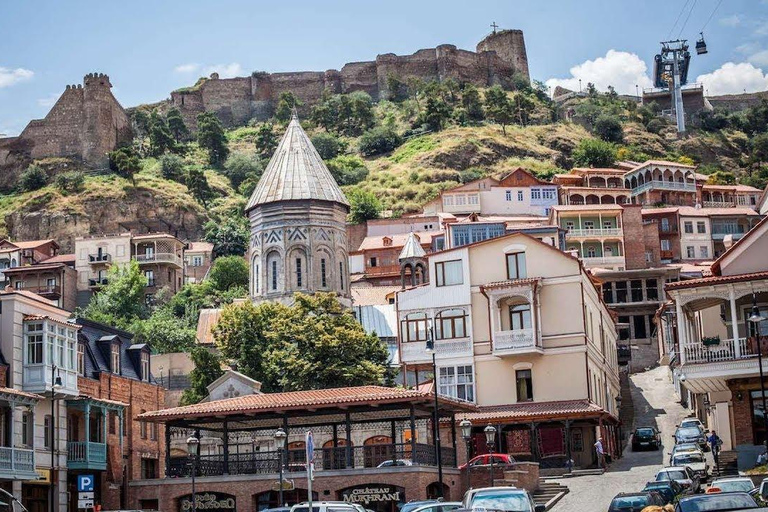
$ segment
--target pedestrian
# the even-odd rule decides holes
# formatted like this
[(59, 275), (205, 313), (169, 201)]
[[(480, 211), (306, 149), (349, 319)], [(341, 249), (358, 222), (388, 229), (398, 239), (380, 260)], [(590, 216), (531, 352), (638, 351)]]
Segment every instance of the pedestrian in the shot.
[(594, 445), (596, 451), (598, 462), (598, 469), (605, 469), (605, 458), (603, 446), (602, 441), (602, 437), (598, 437), (597, 441)]
[(713, 429), (707, 439), (711, 449), (714, 457), (716, 457), (719, 452), (722, 441)]

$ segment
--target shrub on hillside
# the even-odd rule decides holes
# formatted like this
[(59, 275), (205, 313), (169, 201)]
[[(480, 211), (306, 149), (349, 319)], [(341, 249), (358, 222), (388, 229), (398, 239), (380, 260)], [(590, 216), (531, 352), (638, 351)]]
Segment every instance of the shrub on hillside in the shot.
[(381, 212), (382, 206), (376, 195), (371, 192), (360, 190), (352, 190), (347, 194), (350, 205), (349, 221), (354, 224), (358, 224), (368, 220), (378, 218)]
[(54, 183), (61, 191), (65, 193), (78, 192), (82, 190), (85, 182), (85, 175), (79, 171), (66, 171), (56, 175), (54, 179)]
[(161, 174), (164, 179), (180, 182), (184, 183), (185, 177), (185, 172), (183, 159), (177, 155), (173, 154), (165, 154), (159, 158)]
[(583, 139), (573, 152), (573, 158), (575, 166), (584, 167), (595, 167), (600, 168), (611, 167), (614, 163), (616, 159), (616, 149), (613, 144), (599, 139)]
[(236, 152), (231, 154), (226, 161), (224, 165), (224, 174), (229, 178), (233, 188), (237, 189), (244, 181), (249, 180), (257, 183), (263, 171), (263, 167), (260, 161), (252, 156), (245, 153)]
[(601, 115), (595, 122), (593, 129), (594, 133), (601, 139), (608, 142), (619, 143), (623, 141), (623, 131), (621, 123), (617, 117), (613, 116)]
[(364, 161), (357, 156), (353, 155), (341, 155), (326, 162), (327, 167), (336, 181), (340, 185), (353, 185), (358, 183), (367, 177), (369, 172), (365, 165)]
[(451, 170), (436, 170), (429, 173), (425, 176), (425, 181), (431, 183), (436, 183), (452, 181), (459, 183), (461, 183), (461, 174), (459, 171)]
[(341, 150), (341, 145), (338, 138), (329, 133), (319, 133), (311, 138), (312, 143), (322, 159), (325, 160), (329, 160), (337, 156)]
[(646, 126), (646, 130), (651, 133), (655, 134), (659, 134), (666, 125), (661, 119), (657, 118), (652, 118)]
[(19, 187), (24, 191), (30, 191), (37, 190), (47, 185), (48, 177), (45, 171), (39, 166), (32, 164), (23, 172), (22, 172), (19, 178)]
[(360, 139), (359, 146), (360, 153), (364, 156), (371, 156), (390, 152), (397, 148), (402, 143), (402, 139), (394, 130), (378, 127), (364, 133)]

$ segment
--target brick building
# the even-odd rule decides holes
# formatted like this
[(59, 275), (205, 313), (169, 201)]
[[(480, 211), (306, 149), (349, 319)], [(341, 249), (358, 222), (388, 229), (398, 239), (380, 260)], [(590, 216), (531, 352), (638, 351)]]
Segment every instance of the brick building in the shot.
[(207, 274), (213, 262), (213, 244), (206, 242), (189, 242), (184, 252), (185, 278), (186, 282), (193, 283), (200, 282)]

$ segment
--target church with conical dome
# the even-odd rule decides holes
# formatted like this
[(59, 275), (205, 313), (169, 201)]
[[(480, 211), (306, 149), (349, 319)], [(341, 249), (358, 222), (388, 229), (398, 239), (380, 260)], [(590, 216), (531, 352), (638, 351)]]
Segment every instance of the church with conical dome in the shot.
[(335, 292), (343, 304), (351, 305), (346, 232), (346, 218), (349, 211), (348, 201), (294, 115), (248, 202), (246, 209), (251, 229), (249, 254), (250, 268), (250, 296), (253, 301), (276, 300), (288, 304), (292, 303), (294, 293)]

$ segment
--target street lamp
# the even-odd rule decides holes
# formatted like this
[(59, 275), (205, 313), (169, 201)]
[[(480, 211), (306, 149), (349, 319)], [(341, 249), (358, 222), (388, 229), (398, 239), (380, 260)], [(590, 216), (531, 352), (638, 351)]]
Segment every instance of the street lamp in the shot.
[(753, 325), (753, 329), (755, 340), (757, 343), (758, 359), (760, 382), (762, 407), (766, 433), (768, 434), (768, 417), (766, 414), (767, 409), (766, 406), (766, 396), (762, 360), (762, 353), (760, 340), (759, 325), (762, 322), (768, 319), (762, 316), (757, 305), (755, 295), (753, 292), (753, 302), (750, 315), (747, 320)]
[(192, 484), (192, 511), (196, 512), (197, 508), (196, 499), (195, 480), (196, 466), (196, 461), (199, 450), (200, 441), (196, 436), (192, 435), (186, 440), (190, 460)]
[(495, 442), (496, 434), (496, 428), (489, 424), (489, 425), (485, 427), (484, 432), (486, 439), (486, 443), (490, 458), (490, 486), (493, 487), (494, 483), (493, 463), (494, 457), (493, 458)]
[(467, 475), (467, 489), (469, 489), (471, 485), (470, 472), (471, 468), (469, 463), (471, 456), (471, 447), (470, 445), (472, 424), (470, 420), (464, 418), (460, 423), (461, 436), (465, 442), (467, 457), (467, 463), (466, 467)]
[(438, 468), (438, 480), (439, 482), (438, 497), (443, 497), (443, 478), (439, 422), (438, 383), (438, 379), (436, 363), (436, 353), (434, 345), (433, 330), (431, 326), (428, 329), (425, 351), (432, 356), (433, 381), (434, 393), (434, 433), (435, 455)]
[(283, 450), (284, 450), (287, 438), (287, 433), (282, 428), (278, 428), (274, 435), (277, 447), (278, 455), (279, 483), (279, 507), (284, 506), (283, 493)]
[(56, 509), (54, 503), (57, 491), (56, 486), (57, 478), (54, 477), (57, 465), (57, 456), (56, 443), (58, 436), (57, 432), (56, 399), (55, 395), (57, 390), (63, 387), (60, 370), (56, 365), (52, 365), (51, 382), (51, 421), (52, 425), (50, 443), (51, 441), (51, 486), (50, 509), (52, 512)]

